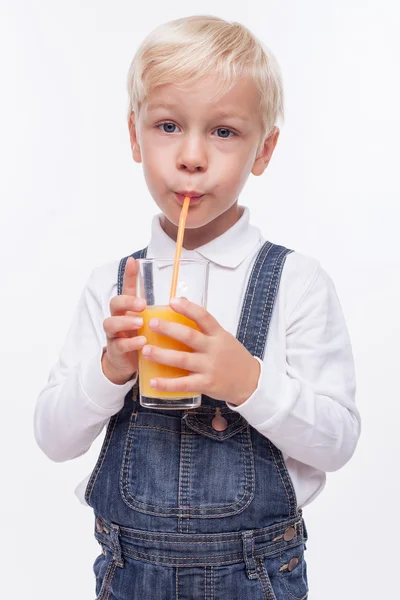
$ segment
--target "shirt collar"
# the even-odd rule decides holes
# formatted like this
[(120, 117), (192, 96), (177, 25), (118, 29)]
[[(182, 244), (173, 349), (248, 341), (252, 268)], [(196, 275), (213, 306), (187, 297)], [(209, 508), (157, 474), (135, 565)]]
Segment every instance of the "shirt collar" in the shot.
[[(224, 233), (210, 242), (191, 251), (182, 249), (182, 258), (203, 258), (220, 266), (233, 269), (240, 265), (260, 242), (261, 234), (259, 229), (250, 224), (250, 213), (248, 208), (244, 206), (244, 212), (238, 221), (229, 229)], [(148, 258), (173, 258), (175, 253), (175, 241), (170, 238), (164, 231), (161, 226), (160, 220), (161, 214), (158, 214), (153, 217), (151, 233), (151, 238), (148, 249)]]

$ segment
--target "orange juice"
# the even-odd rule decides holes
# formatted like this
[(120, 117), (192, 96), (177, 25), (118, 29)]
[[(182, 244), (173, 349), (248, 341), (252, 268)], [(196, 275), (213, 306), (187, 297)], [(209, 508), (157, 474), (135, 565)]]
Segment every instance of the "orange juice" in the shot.
[[(150, 329), (149, 325), (150, 319), (157, 318), (170, 321), (191, 327), (198, 330), (197, 326), (193, 321), (182, 315), (177, 313), (169, 306), (148, 306), (141, 314), (144, 323), (138, 334), (146, 337), (148, 344), (162, 348), (189, 352), (193, 351), (184, 344), (174, 339), (156, 333)], [(143, 356), (141, 351), (139, 351), (139, 375), (140, 389), (142, 396), (153, 398), (191, 398), (198, 395), (198, 392), (173, 392), (159, 391), (151, 388), (149, 383), (152, 378), (174, 378), (186, 376), (190, 373), (183, 369), (160, 364), (149, 360)]]

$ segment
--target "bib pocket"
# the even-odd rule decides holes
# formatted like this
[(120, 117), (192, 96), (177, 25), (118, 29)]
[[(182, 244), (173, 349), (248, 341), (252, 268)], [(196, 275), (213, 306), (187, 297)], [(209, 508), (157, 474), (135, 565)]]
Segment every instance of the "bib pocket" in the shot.
[(242, 416), (226, 408), (220, 409), (220, 414), (227, 421), (224, 431), (216, 431), (211, 424), (216, 413), (214, 407), (204, 406), (184, 414), (167, 414), (156, 411), (139, 411), (132, 414), (127, 435), (120, 477), (120, 489), (124, 502), (133, 510), (159, 516), (189, 516), (193, 518), (209, 518), (234, 515), (244, 510), (254, 498), (255, 480), (252, 443), (250, 427)]

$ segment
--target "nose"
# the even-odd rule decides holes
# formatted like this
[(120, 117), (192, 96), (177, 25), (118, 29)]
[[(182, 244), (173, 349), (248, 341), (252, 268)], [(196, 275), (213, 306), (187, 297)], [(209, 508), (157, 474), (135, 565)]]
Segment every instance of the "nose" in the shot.
[(205, 140), (204, 142), (199, 136), (187, 136), (186, 139), (183, 139), (179, 151), (177, 159), (177, 166), (179, 170), (191, 172), (204, 172), (208, 166), (208, 160)]

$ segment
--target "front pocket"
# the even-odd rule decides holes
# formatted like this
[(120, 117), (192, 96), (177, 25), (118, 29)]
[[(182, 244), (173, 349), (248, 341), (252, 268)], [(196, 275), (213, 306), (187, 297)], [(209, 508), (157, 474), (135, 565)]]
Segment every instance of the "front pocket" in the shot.
[(98, 556), (94, 564), (93, 568), (96, 579), (96, 600), (108, 600), (110, 593), (110, 588), (117, 566), (113, 560), (111, 551), (107, 549), (99, 556)]
[(200, 518), (208, 518), (234, 515), (244, 510), (254, 497), (254, 469), (250, 427), (241, 416), (230, 410), (231, 415), (222, 411), (228, 423), (225, 432), (216, 432), (210, 425), (215, 412), (208, 407), (186, 415), (182, 417), (162, 414), (157, 411), (141, 411), (132, 414), (126, 441), (120, 480), (120, 490), (125, 503), (133, 509), (143, 513), (161, 516), (188, 516)]
[(290, 598), (294, 600), (306, 600), (308, 592), (307, 567), (304, 555), (305, 546), (303, 542), (302, 543), (290, 548), (282, 550), (280, 554), (280, 569), (279, 567), (280, 580)]

